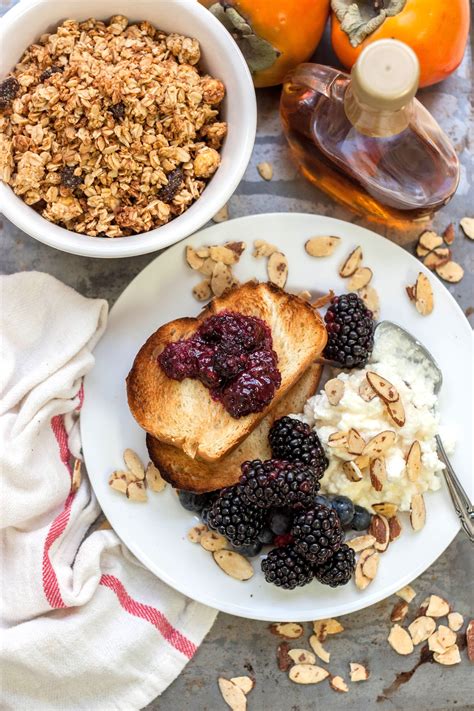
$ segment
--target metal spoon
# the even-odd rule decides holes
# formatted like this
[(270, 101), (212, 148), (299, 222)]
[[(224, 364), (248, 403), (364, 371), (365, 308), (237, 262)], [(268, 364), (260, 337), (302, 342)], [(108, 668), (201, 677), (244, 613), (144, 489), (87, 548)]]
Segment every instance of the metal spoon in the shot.
[[(430, 352), (413, 336), (403, 328), (389, 321), (382, 321), (377, 326), (375, 332), (375, 341), (388, 336), (393, 344), (393, 332), (396, 331), (397, 339), (401, 346), (399, 356), (406, 359), (409, 352), (410, 360), (422, 365), (433, 381), (435, 394), (439, 394), (443, 381), (442, 372)], [(438, 449), (438, 455), (445, 465), (443, 470), (446, 483), (448, 488), (457, 514), (464, 530), (472, 543), (474, 543), (474, 509), (465, 491), (453, 469), (447, 456), (440, 435), (435, 436)]]

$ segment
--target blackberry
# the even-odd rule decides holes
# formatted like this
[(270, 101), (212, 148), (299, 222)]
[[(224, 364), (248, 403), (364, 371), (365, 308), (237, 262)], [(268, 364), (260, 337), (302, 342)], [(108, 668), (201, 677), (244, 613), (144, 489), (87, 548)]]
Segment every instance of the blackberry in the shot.
[(39, 78), (39, 82), (44, 82), (52, 76), (53, 74), (57, 73), (61, 73), (65, 70), (62, 66), (52, 65), (42, 72), (42, 73)]
[(314, 507), (296, 515), (291, 532), (294, 538), (296, 548), (299, 553), (313, 564), (322, 565), (339, 549), (344, 539), (344, 534), (338, 517), (335, 511), (323, 505), (314, 505)]
[(115, 121), (122, 122), (125, 117), (125, 103), (121, 101), (109, 107), (109, 111), (112, 115)]
[(272, 426), (269, 435), (269, 439), (273, 457), (279, 459), (290, 461), (299, 461), (314, 468), (317, 478), (320, 479), (328, 465), (328, 461), (318, 436), (307, 424), (291, 417), (285, 416), (276, 421)]
[(210, 528), (217, 531), (227, 538), (231, 544), (239, 548), (253, 544), (264, 526), (265, 520), (264, 512), (260, 509), (247, 503), (243, 498), (241, 487), (237, 485), (222, 490), (219, 496), (212, 505), (207, 514), (207, 523)]
[(184, 181), (183, 171), (179, 168), (176, 168), (168, 173), (166, 177), (168, 181), (167, 184), (161, 187), (157, 194), (158, 199), (166, 203), (171, 202), (180, 188)]
[(291, 590), (298, 586), (303, 586), (309, 583), (313, 579), (314, 575), (310, 565), (300, 556), (293, 546), (289, 545), (288, 546), (275, 549), (269, 552), (268, 556), (261, 562), (261, 568), (266, 581), (284, 589)]
[(355, 567), (355, 554), (352, 548), (345, 544), (342, 544), (338, 551), (335, 552), (327, 562), (315, 569), (315, 575), (319, 582), (332, 587), (336, 587), (347, 584), (352, 577)]
[(373, 350), (375, 324), (372, 312), (368, 310), (358, 295), (354, 293), (350, 293), (334, 297), (325, 315), (326, 328), (328, 335), (328, 341), (323, 353), (324, 357), (342, 367), (348, 368), (361, 367), (366, 364)]
[(16, 97), (20, 88), (19, 83), (15, 77), (8, 77), (0, 83), (0, 109), (6, 108)]
[(247, 461), (242, 464), (242, 472), (240, 483), (244, 497), (250, 503), (264, 509), (272, 507), (288, 507), (303, 506), (309, 504), (319, 488), (319, 484), (317, 480), (313, 469), (300, 462), (294, 463), (272, 459), (263, 462), (259, 460)]
[(64, 166), (61, 171), (60, 175), (61, 185), (72, 190), (76, 189), (82, 182), (82, 177), (74, 174), (76, 166)]
[(273, 509), (269, 511), (268, 520), (268, 525), (271, 531), (276, 535), (282, 535), (288, 533), (292, 527), (293, 517), (292, 513), (288, 510), (282, 509)]

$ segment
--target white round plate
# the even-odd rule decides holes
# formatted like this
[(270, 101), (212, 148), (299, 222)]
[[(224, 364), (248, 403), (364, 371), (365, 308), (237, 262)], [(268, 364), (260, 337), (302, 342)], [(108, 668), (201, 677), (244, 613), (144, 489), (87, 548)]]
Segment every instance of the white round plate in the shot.
[[(395, 244), (359, 226), (326, 217), (307, 214), (283, 214), (275, 213), (235, 219), (206, 229), (169, 249), (144, 269), (125, 290), (111, 311), (108, 329), (95, 351), (96, 363), (85, 384), (85, 398), (81, 421), (84, 454), (91, 482), (104, 513), (119, 536), (144, 565), (173, 588), (198, 601), (231, 614), (263, 620), (301, 621), (338, 616), (366, 607), (390, 595), (422, 573), (443, 552), (460, 528), (446, 489), (426, 495), (427, 523), (421, 532), (413, 533), (406, 519), (402, 536), (383, 556), (376, 579), (363, 593), (352, 583), (336, 590), (314, 583), (294, 591), (284, 591), (265, 583), (257, 557), (254, 561), (255, 575), (249, 582), (239, 582), (222, 573), (207, 551), (187, 540), (186, 533), (198, 519), (182, 508), (170, 486), (160, 494), (149, 492), (148, 503), (133, 503), (107, 485), (111, 471), (123, 467), (122, 453), (129, 446), (148, 461), (144, 435), (128, 411), (124, 381), (138, 350), (151, 333), (170, 319), (199, 313), (200, 306), (190, 292), (201, 276), (188, 268), (184, 256), (185, 244), (206, 245), (245, 239), (249, 247), (234, 271), (240, 280), (252, 278), (266, 279), (265, 260), (256, 260), (251, 256), (254, 239), (265, 239), (279, 246), (289, 259), (288, 291), (309, 289), (318, 295), (332, 288), (336, 293), (346, 291), (346, 284), (338, 275), (338, 265), (357, 244), (363, 247), (364, 261), (374, 272), (373, 283), (381, 299), (381, 318), (395, 321), (417, 336), (435, 356), (445, 376), (440, 402), (443, 420), (455, 425), (459, 439), (452, 462), (463, 484), (469, 491), (472, 426), (471, 395), (472, 340), (468, 322), (446, 288), (413, 257)], [(405, 286), (414, 283), (420, 270), (429, 273), (436, 307), (428, 318), (419, 315), (405, 293)], [(303, 249), (307, 238), (317, 235), (339, 235), (343, 241), (331, 258), (311, 259)]]

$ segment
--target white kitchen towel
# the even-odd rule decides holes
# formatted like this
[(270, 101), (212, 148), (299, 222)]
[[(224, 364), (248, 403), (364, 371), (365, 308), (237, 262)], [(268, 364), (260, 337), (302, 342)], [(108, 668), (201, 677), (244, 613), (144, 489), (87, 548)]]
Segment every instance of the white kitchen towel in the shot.
[(30, 271), (0, 278), (1, 344), (0, 402), (1, 532), (1, 574), (2, 578), (0, 652), (2, 709), (29, 711), (80, 710), (99, 711), (140, 709), (157, 696), (177, 677), (215, 621), (216, 612), (181, 596), (146, 570), (126, 549), (111, 529), (89, 530), (101, 512), (86, 476), (77, 488), (73, 483), (72, 459), (81, 455), (77, 422), (83, 398), (82, 378), (94, 365), (92, 350), (104, 331), (107, 318), (107, 302), (84, 298), (49, 275)]

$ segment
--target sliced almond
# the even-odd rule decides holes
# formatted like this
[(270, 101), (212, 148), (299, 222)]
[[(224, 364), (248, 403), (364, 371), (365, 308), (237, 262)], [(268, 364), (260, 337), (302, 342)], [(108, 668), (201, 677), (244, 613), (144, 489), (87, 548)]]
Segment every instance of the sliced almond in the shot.
[(199, 301), (206, 301), (211, 298), (212, 294), (211, 285), (210, 279), (204, 279), (192, 289), (193, 296)]
[(379, 551), (382, 552), (386, 550), (389, 544), (390, 537), (389, 536), (389, 524), (387, 518), (381, 514), (377, 514), (372, 516), (370, 525), (368, 531), (369, 534), (375, 538), (374, 548)]
[(442, 236), (445, 243), (449, 245), (453, 244), (455, 240), (455, 228), (453, 223), (450, 223), (445, 229)]
[(229, 680), (221, 677), (218, 681), (219, 688), (223, 698), (227, 705), (234, 711), (246, 711), (247, 706), (247, 702), (245, 694), (236, 684)]
[(199, 270), (203, 266), (204, 262), (204, 258), (199, 256), (194, 248), (187, 245), (185, 254), (186, 256), (186, 260), (191, 269), (195, 270)]
[(251, 692), (255, 685), (255, 681), (251, 677), (247, 676), (241, 676), (237, 677), (234, 677), (230, 679), (231, 682), (243, 691), (244, 694), (246, 695)]
[(339, 275), (344, 278), (352, 276), (356, 270), (360, 265), (362, 261), (363, 256), (361, 247), (358, 246), (351, 252), (340, 268)]
[(423, 260), (424, 265), (429, 269), (434, 270), (440, 267), (450, 261), (451, 255), (451, 250), (447, 247), (439, 247), (426, 255)]
[(415, 305), (418, 312), (423, 316), (429, 315), (433, 311), (434, 305), (434, 298), (431, 285), (427, 276), (420, 272), (416, 281), (414, 294), (415, 296)]
[(368, 381), (373, 390), (387, 403), (392, 403), (399, 400), (399, 394), (395, 386), (386, 379), (379, 375), (379, 374), (369, 370), (366, 375)]
[(373, 547), (376, 542), (376, 539), (374, 535), (366, 534), (368, 535), (362, 535), (346, 541), (347, 545), (353, 549), (357, 553), (369, 548)]
[(270, 257), (273, 253), (278, 251), (278, 248), (274, 245), (264, 240), (254, 240), (254, 248), (253, 257), (257, 259), (264, 257)]
[(328, 437), (328, 446), (336, 448), (337, 447), (345, 447), (347, 443), (348, 431), (337, 431), (333, 433)]
[(449, 666), (457, 664), (461, 662), (460, 652), (458, 646), (454, 644), (441, 654), (436, 652), (433, 655), (434, 661), (442, 665), (446, 665)]
[(451, 630), (455, 632), (459, 631), (462, 627), (464, 623), (464, 618), (459, 612), (453, 612), (448, 614), (447, 619), (448, 617), (448, 625)]
[(465, 234), (469, 239), (474, 240), (474, 218), (466, 217), (461, 219), (460, 224)]
[(416, 298), (416, 292), (415, 285), (411, 286), (406, 286), (405, 289), (410, 301), (415, 302)]
[(318, 236), (312, 238), (305, 243), (305, 249), (308, 254), (313, 257), (324, 257), (332, 255), (336, 248), (341, 243), (341, 238), (334, 236)]
[(379, 559), (379, 553), (375, 550), (373, 550), (370, 555), (368, 555), (362, 563), (362, 571), (363, 575), (371, 580), (375, 578), (378, 569)]
[(389, 530), (389, 538), (390, 542), (397, 540), (400, 536), (402, 532), (402, 526), (399, 519), (396, 515), (388, 518)]
[(269, 181), (273, 178), (273, 169), (272, 165), (268, 162), (262, 162), (257, 165), (257, 169), (259, 174), (264, 180)]
[(82, 463), (80, 459), (75, 459), (72, 473), (71, 484), (71, 491), (72, 493), (76, 492), (79, 488), (81, 483), (81, 473)]
[(392, 623), (398, 622), (402, 622), (405, 618), (408, 612), (409, 606), (407, 602), (403, 600), (399, 600), (394, 606), (392, 610), (390, 618)]
[(145, 470), (142, 462), (140, 458), (136, 452), (128, 448), (124, 451), (123, 456), (124, 462), (127, 468), (136, 480), (143, 480), (145, 477)]
[(410, 509), (410, 519), (411, 525), (414, 531), (419, 531), (424, 527), (426, 520), (426, 511), (425, 506), (424, 499), (422, 494), (414, 494), (411, 500)]
[(239, 255), (233, 250), (223, 245), (210, 246), (210, 255), (213, 260), (217, 262), (221, 262), (228, 266), (235, 264), (239, 261)]
[(319, 657), (324, 663), (329, 663), (330, 659), (330, 653), (326, 651), (323, 647), (321, 643), (316, 635), (311, 635), (309, 639), (310, 645), (317, 657)]
[(208, 530), (207, 525), (203, 524), (197, 524), (190, 529), (187, 534), (188, 540), (193, 543), (199, 543), (203, 534)]
[(324, 389), (328, 399), (329, 403), (334, 406), (338, 404), (342, 398), (344, 391), (345, 387), (343, 381), (337, 378), (334, 378), (326, 382)]
[(313, 629), (315, 634), (320, 642), (322, 642), (326, 639), (327, 635), (332, 635), (341, 633), (344, 631), (344, 627), (342, 625), (337, 619), (331, 618), (319, 620), (313, 622)]
[(211, 289), (214, 295), (218, 297), (222, 296), (226, 290), (232, 287), (233, 283), (233, 276), (229, 266), (228, 266), (222, 262), (216, 262), (211, 279)]
[(421, 454), (421, 447), (419, 441), (415, 440), (410, 447), (407, 455), (406, 462), (406, 468), (408, 479), (413, 482), (417, 481), (421, 472), (422, 467)]
[(455, 644), (457, 640), (457, 636), (455, 632), (445, 625), (439, 625), (437, 632), (438, 639), (442, 646), (446, 649), (450, 647)]
[(464, 274), (464, 270), (462, 266), (456, 262), (452, 261), (447, 261), (447, 262), (437, 267), (436, 268), (436, 274), (444, 280), (450, 283), (458, 283), (463, 278)]
[(404, 427), (406, 419), (405, 411), (401, 398), (393, 402), (386, 403), (386, 408), (389, 415), (393, 423), (399, 427)]
[(347, 287), (348, 291), (356, 291), (363, 288), (368, 285), (374, 275), (371, 269), (367, 267), (358, 267), (350, 278)]
[(136, 481), (129, 484), (127, 488), (126, 495), (129, 500), (136, 502), (146, 502), (148, 497), (146, 492), (145, 483), (142, 481)]
[(390, 430), (385, 430), (369, 440), (365, 446), (362, 454), (372, 457), (376, 457), (381, 455), (393, 446), (397, 438), (396, 433)]
[(444, 599), (437, 595), (433, 594), (430, 595), (428, 605), (426, 611), (426, 615), (430, 617), (436, 618), (443, 617), (448, 615), (450, 611), (450, 607), (448, 602)]
[(443, 654), (446, 650), (446, 649), (441, 643), (438, 637), (438, 632), (437, 630), (428, 638), (428, 647), (430, 651), (435, 652), (439, 654)]
[(342, 468), (344, 473), (349, 481), (354, 482), (360, 482), (364, 478), (362, 472), (360, 468), (355, 461), (347, 461), (342, 464)]
[(296, 648), (289, 650), (288, 654), (295, 664), (310, 664), (314, 665), (316, 661), (316, 657), (313, 653), (303, 649)]
[(373, 548), (369, 548), (362, 551), (361, 555), (357, 563), (355, 571), (355, 582), (357, 587), (362, 590), (366, 588), (372, 581), (375, 577), (378, 565), (379, 555), (377, 551)]
[(304, 301), (308, 301), (307, 302), (311, 301), (312, 297), (312, 296), (311, 292), (307, 290), (303, 290), (298, 293), (297, 296)]
[(426, 231), (421, 234), (417, 243), (429, 251), (433, 250), (439, 247), (443, 244), (443, 238), (436, 233), (432, 231)]
[(219, 210), (218, 210), (212, 218), (212, 221), (216, 223), (221, 223), (228, 220), (229, 218), (229, 214), (228, 205), (226, 204)]
[(246, 250), (247, 246), (246, 242), (242, 241), (234, 241), (232, 242), (227, 242), (224, 246), (229, 249), (233, 251), (237, 258), (236, 261), (238, 262), (242, 254)]
[(329, 676), (329, 672), (325, 669), (315, 665), (305, 664), (296, 664), (289, 670), (289, 679), (295, 683), (300, 684), (315, 684), (320, 682)]
[(204, 247), (200, 247), (195, 250), (198, 257), (200, 257), (205, 260), (209, 257), (210, 251), (209, 247), (205, 246)]
[(214, 260), (209, 257), (204, 260), (202, 266), (198, 269), (199, 273), (203, 275), (203, 276), (212, 277), (216, 264)]
[(347, 438), (347, 446), (348, 452), (352, 454), (361, 455), (365, 447), (366, 443), (364, 439), (360, 434), (355, 428), (351, 428), (348, 433)]
[(254, 571), (252, 565), (246, 558), (237, 552), (225, 550), (214, 551), (213, 556), (215, 561), (220, 568), (229, 576), (237, 580), (244, 581), (249, 579), (254, 575)]
[(358, 455), (353, 461), (361, 470), (366, 468), (369, 466), (370, 462), (370, 458), (366, 455)]
[(368, 284), (357, 291), (359, 296), (367, 308), (372, 312), (374, 319), (378, 319), (380, 315), (380, 301), (378, 293), (372, 285)]
[(470, 620), (467, 626), (466, 633), (466, 641), (467, 647), (468, 657), (471, 662), (474, 662), (474, 620)]
[(334, 676), (330, 678), (330, 685), (332, 689), (338, 692), (347, 693), (348, 691), (348, 687), (346, 683), (341, 676)]
[(381, 502), (372, 504), (372, 508), (376, 513), (386, 517), (388, 519), (392, 518), (396, 514), (398, 510), (398, 505), (390, 502)]
[(209, 530), (203, 533), (199, 541), (201, 545), (205, 550), (213, 552), (225, 549), (228, 545), (226, 538), (220, 534), (214, 531)]
[(270, 282), (283, 289), (286, 283), (288, 275), (288, 262), (286, 256), (280, 252), (274, 252), (269, 258), (267, 266), (267, 271)]
[(160, 472), (156, 466), (151, 462), (149, 462), (146, 469), (145, 476), (146, 482), (148, 487), (153, 491), (158, 493), (164, 490), (167, 484), (167, 483), (162, 477)]
[(417, 246), (416, 247), (416, 255), (421, 258), (425, 257), (429, 252), (429, 251), (431, 251), (424, 247), (418, 242)]
[(360, 396), (364, 401), (369, 402), (377, 396), (377, 394), (368, 381), (366, 376), (362, 381), (359, 387), (359, 392), (358, 390)]
[(282, 671), (287, 672), (293, 664), (292, 660), (289, 655), (289, 645), (287, 641), (282, 641), (279, 645), (277, 649), (277, 661), (279, 670)]
[(128, 485), (126, 479), (118, 476), (116, 476), (117, 472), (113, 472), (115, 473), (109, 478), (109, 486), (113, 489), (121, 493), (126, 494)]
[(395, 593), (400, 598), (408, 603), (410, 603), (415, 597), (417, 593), (416, 592), (410, 585), (407, 585)]
[(416, 645), (428, 639), (432, 635), (436, 628), (436, 623), (431, 617), (422, 616), (417, 618), (408, 626), (408, 630), (412, 638), (413, 644)]
[(369, 670), (363, 665), (358, 663), (354, 663), (350, 662), (350, 676), (351, 682), (357, 682), (364, 681), (368, 679), (370, 675)]
[(275, 623), (270, 626), (270, 631), (274, 634), (287, 639), (298, 639), (303, 635), (304, 631), (302, 625), (295, 623)]
[[(376, 457), (370, 461), (370, 477), (372, 486), (374, 490), (378, 492), (382, 491), (384, 485), (387, 477), (385, 465), (385, 461), (384, 457)], [(387, 532), (388, 530), (388, 523), (387, 525)]]
[(396, 623), (391, 629), (388, 637), (388, 641), (391, 647), (400, 655), (408, 655), (412, 653), (414, 649), (413, 643), (411, 637), (408, 632)]

